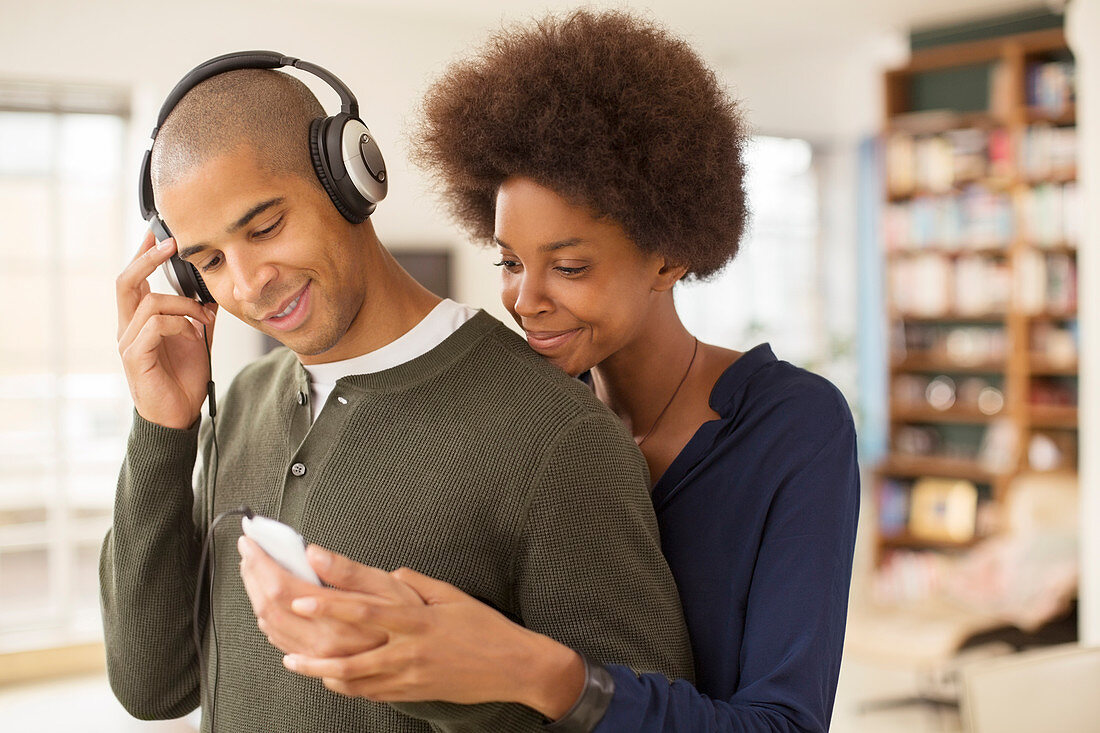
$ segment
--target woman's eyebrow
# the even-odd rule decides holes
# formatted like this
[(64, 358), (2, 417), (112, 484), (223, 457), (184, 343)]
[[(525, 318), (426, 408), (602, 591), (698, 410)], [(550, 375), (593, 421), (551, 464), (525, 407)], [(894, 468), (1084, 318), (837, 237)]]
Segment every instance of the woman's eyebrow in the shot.
[[(548, 252), (572, 246), (577, 246), (584, 243), (585, 239), (578, 237), (574, 237), (569, 239), (556, 241), (541, 245), (538, 249), (542, 252)], [(494, 236), (493, 239), (498, 246), (508, 249), (512, 248), (506, 243), (498, 237)]]

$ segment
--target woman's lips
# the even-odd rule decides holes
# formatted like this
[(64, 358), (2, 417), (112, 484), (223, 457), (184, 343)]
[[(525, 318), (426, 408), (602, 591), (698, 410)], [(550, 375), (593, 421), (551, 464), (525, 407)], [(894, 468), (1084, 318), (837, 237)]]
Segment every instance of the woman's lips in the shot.
[(572, 329), (565, 331), (526, 331), (526, 335), (529, 345), (535, 350), (541, 353), (548, 352), (558, 349), (569, 341), (578, 333), (580, 329)]

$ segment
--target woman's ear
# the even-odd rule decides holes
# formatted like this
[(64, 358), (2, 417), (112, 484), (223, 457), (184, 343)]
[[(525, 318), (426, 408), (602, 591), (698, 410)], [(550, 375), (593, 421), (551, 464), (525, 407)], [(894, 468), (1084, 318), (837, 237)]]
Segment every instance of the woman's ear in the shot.
[(670, 261), (666, 258), (661, 258), (661, 266), (657, 273), (652, 286), (652, 290), (656, 292), (662, 292), (670, 289), (687, 274), (688, 268), (686, 265), (678, 264)]

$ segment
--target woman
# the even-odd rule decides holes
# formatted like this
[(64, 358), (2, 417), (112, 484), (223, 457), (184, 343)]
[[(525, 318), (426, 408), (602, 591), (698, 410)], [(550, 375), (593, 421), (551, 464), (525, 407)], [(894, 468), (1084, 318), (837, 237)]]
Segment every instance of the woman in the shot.
[(387, 597), (322, 595), (296, 600), (291, 608), (300, 616), (341, 620), (345, 635), (362, 633), (364, 650), (388, 638), (377, 650), (326, 659), (289, 654), (285, 664), (294, 671), (322, 678), (333, 690), (378, 700), (517, 701), (539, 709), (562, 730), (827, 730), (841, 657), (859, 495), (853, 424), (846, 402), (828, 381), (778, 360), (766, 344), (741, 353), (698, 342), (679, 321), (671, 290), (678, 280), (711, 275), (736, 255), (745, 219), (743, 123), (715, 78), (686, 44), (624, 13), (578, 13), (498, 35), (480, 54), (453, 65), (428, 93), (417, 148), (419, 158), (437, 172), (457, 220), (479, 239), (494, 241), (500, 252), (502, 299), (535, 350), (568, 372), (582, 377), (631, 430), (649, 465), (663, 548), (679, 587), (695, 657), (696, 684), (584, 661), (569, 648), (524, 629), (444, 583), (404, 570), (388, 575), (311, 548), (319, 573), (334, 585)]

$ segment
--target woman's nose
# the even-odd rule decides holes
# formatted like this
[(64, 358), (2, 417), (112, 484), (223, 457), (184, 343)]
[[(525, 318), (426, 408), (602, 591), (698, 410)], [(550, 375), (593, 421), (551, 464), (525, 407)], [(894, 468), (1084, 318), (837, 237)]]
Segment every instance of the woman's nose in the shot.
[(532, 317), (546, 312), (552, 309), (552, 304), (540, 279), (526, 274), (516, 276), (514, 308), (516, 313), (525, 317)]

